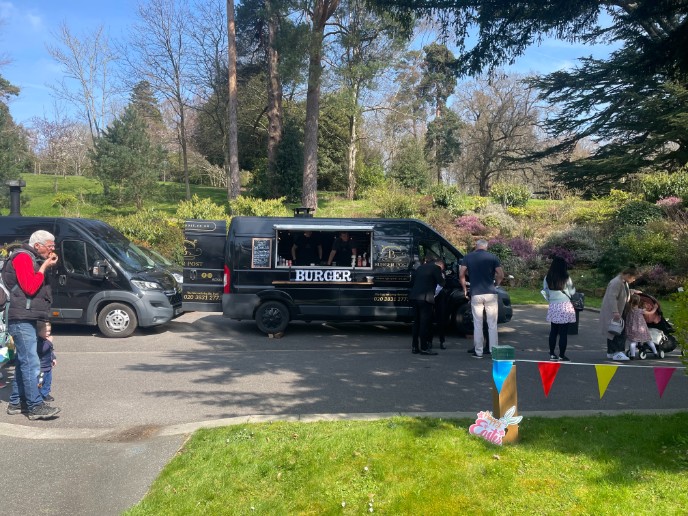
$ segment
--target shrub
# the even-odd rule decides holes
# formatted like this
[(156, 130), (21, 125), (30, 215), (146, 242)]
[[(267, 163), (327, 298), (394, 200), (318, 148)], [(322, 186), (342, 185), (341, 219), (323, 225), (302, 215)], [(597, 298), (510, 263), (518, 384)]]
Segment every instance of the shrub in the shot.
[(553, 245), (543, 247), (540, 251), (543, 257), (550, 259), (550, 260), (557, 256), (561, 258), (566, 262), (569, 267), (573, 266), (575, 262), (575, 255), (573, 251), (565, 247)]
[(177, 208), (176, 215), (181, 224), (185, 220), (195, 219), (204, 220), (218, 220), (227, 218), (225, 208), (214, 203), (208, 198), (201, 198), (195, 193), (190, 201), (180, 201)]
[(78, 200), (76, 196), (72, 194), (59, 193), (54, 196), (52, 204), (53, 207), (59, 207), (62, 215), (66, 216), (70, 213), (70, 209), (77, 204)]
[(115, 217), (108, 222), (136, 244), (144, 244), (157, 250), (164, 255), (172, 257), (178, 263), (182, 263), (183, 251), (183, 232), (177, 220), (166, 216), (163, 212), (153, 209), (142, 209), (130, 215)]
[(501, 260), (499, 261), (504, 261), (508, 258), (512, 256), (512, 252), (509, 246), (505, 242), (500, 239), (491, 239), (488, 243), (488, 250), (495, 255)]
[(626, 250), (629, 255), (630, 261), (639, 266), (646, 265), (654, 265), (661, 264), (671, 268), (676, 264), (677, 247), (675, 241), (668, 234), (644, 228), (640, 228), (637, 230), (628, 232), (619, 237), (619, 247)]
[(645, 200), (649, 202), (654, 203), (663, 198), (674, 196), (684, 198), (688, 197), (688, 169), (684, 167), (681, 171), (672, 174), (664, 173), (647, 174), (639, 177), (637, 181), (637, 187), (643, 192)]
[(681, 219), (684, 214), (683, 205), (683, 200), (677, 197), (673, 196), (671, 197), (664, 198), (657, 201), (656, 205), (660, 207), (665, 214), (669, 219), (676, 220)]
[(528, 261), (529, 260), (533, 260), (537, 254), (534, 247), (532, 241), (522, 238), (518, 237), (507, 240), (507, 244), (511, 250), (513, 255)]
[(631, 201), (638, 200), (642, 200), (642, 196), (637, 194), (616, 189), (612, 189), (609, 194), (605, 197), (600, 200), (605, 203), (611, 207), (619, 208)]
[(464, 215), (458, 218), (457, 218), (455, 222), (457, 227), (466, 231), (472, 235), (484, 235), (487, 229), (476, 215)]
[(641, 287), (644, 292), (654, 296), (663, 296), (675, 292), (680, 283), (676, 277), (671, 275), (664, 266), (660, 265), (641, 267), (634, 286)]
[(388, 183), (371, 189), (366, 192), (365, 197), (380, 209), (379, 216), (386, 218), (407, 218), (414, 217), (416, 213), (416, 195), (404, 189), (393, 183)]
[(383, 185), (385, 181), (384, 169), (381, 163), (375, 161), (375, 162), (368, 164), (363, 163), (356, 178), (356, 197), (361, 197), (363, 192), (369, 189)]
[(497, 182), (490, 188), (490, 197), (496, 202), (500, 204), (504, 207), (521, 207), (526, 205), (532, 194), (528, 188), (524, 185), (507, 183), (508, 182)]
[(600, 201), (594, 201), (589, 204), (575, 206), (570, 214), (572, 222), (578, 224), (601, 224), (613, 218), (617, 210), (617, 209), (609, 203)]
[(646, 201), (639, 200), (637, 201), (630, 201), (619, 209), (616, 215), (616, 219), (619, 224), (641, 226), (645, 225), (652, 220), (662, 218), (663, 213), (660, 207)]
[(274, 199), (260, 199), (252, 197), (239, 196), (234, 200), (230, 202), (230, 208), (233, 216), (287, 216), (289, 213), (285, 205), (286, 199), (285, 197)]
[[(568, 256), (572, 255), (572, 260), (569, 264), (584, 265), (593, 265), (599, 260), (603, 252), (600, 242), (602, 241), (599, 234), (595, 229), (583, 227), (575, 227), (565, 231), (554, 233), (547, 238), (541, 247), (540, 252), (546, 256), (551, 257), (558, 252), (563, 252)], [(557, 250), (564, 248), (567, 252)]]
[(480, 215), (481, 220), (486, 226), (498, 229), (501, 234), (507, 237), (513, 234), (518, 228), (518, 224), (506, 211), (501, 205), (492, 203), (481, 210)]
[(486, 208), (491, 203), (487, 197), (475, 196), (466, 196), (465, 199), (466, 204), (465, 207), (467, 211), (471, 211), (480, 212)]
[[(688, 284), (683, 285), (684, 291), (676, 293), (672, 296), (672, 300), (676, 302), (676, 308), (673, 314), (672, 322), (675, 326), (676, 330), (675, 336), (683, 349), (688, 349)], [(682, 360), (684, 364), (688, 364), (688, 353), (684, 353)]]
[(451, 186), (443, 184), (439, 184), (432, 187), (430, 191), (430, 194), (432, 198), (432, 205), (436, 208), (442, 208), (452, 212), (459, 206), (461, 194), (460, 193), (455, 186)]

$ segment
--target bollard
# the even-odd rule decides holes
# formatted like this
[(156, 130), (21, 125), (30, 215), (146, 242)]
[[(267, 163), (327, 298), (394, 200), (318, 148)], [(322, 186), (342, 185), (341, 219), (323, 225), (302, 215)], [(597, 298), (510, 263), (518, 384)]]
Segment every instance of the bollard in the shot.
[[(492, 393), (493, 399), (493, 416), (498, 419), (504, 416), (507, 411), (515, 406), (514, 416), (518, 416), (517, 396), (516, 365), (514, 362), (501, 388), (501, 392), (498, 391), (493, 379)], [(499, 346), (492, 347), (492, 361), (515, 361), (515, 351), (513, 347), (507, 345)], [(503, 439), (503, 443), (514, 443), (518, 441), (518, 424), (512, 424), (507, 427), (507, 432)]]

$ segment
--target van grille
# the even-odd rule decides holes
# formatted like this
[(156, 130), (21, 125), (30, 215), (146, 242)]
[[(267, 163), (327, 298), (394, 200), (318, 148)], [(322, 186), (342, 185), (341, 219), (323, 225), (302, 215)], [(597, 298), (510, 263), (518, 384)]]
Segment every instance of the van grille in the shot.
[(174, 293), (165, 292), (172, 307), (174, 307), (181, 306), (182, 302), (182, 294), (175, 291), (172, 292)]

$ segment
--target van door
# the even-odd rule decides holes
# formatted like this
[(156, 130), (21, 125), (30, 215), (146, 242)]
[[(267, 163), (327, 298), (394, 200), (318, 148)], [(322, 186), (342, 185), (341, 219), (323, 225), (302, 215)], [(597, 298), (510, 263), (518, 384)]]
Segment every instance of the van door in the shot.
[(225, 247), (227, 235), (226, 221), (213, 221), (191, 220), (185, 222), (184, 237), (184, 259), (183, 282), (182, 288), (183, 296), (182, 309), (187, 311), (222, 312), (222, 298), (225, 282), (229, 280), (225, 274)]
[(91, 243), (76, 239), (65, 239), (58, 244), (58, 254), (60, 258), (55, 275), (57, 280), (52, 282), (53, 296), (53, 303), (51, 311), (51, 318), (75, 322), (86, 322), (87, 311), (91, 300), (95, 294), (104, 290), (121, 288), (113, 284), (117, 279), (93, 278), (91, 271), (92, 265), (97, 261), (105, 260), (105, 256)]

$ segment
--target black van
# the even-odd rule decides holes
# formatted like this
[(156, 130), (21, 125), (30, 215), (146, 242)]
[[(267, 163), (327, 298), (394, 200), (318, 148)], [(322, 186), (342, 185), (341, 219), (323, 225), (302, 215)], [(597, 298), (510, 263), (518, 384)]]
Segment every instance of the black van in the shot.
[[(413, 219), (359, 219), (247, 217), (233, 217), (225, 239), (226, 225), (224, 221), (187, 221), (185, 227), (185, 260), (183, 290), (183, 308), (192, 311), (222, 311), (224, 316), (238, 320), (255, 320), (260, 330), (267, 334), (283, 332), (290, 320), (412, 321), (413, 312), (408, 299), (409, 283), (413, 270), (427, 259), (442, 258), (448, 266), (448, 320), (462, 333), (473, 333), (471, 309), (458, 282), (458, 268), (463, 255), (427, 224)], [(305, 265), (296, 265), (295, 255), (305, 232), (316, 239), (318, 258), (312, 250)], [(499, 323), (508, 322), (513, 315), (508, 293), (499, 288)], [(346, 250), (351, 249), (352, 255), (331, 261), (332, 250), (341, 248), (342, 232), (348, 233)]]
[(59, 263), (48, 272), (53, 294), (51, 321), (56, 322), (96, 325), (106, 337), (126, 337), (132, 334), (137, 327), (150, 327), (164, 324), (181, 312), (181, 288), (172, 275), (151, 265), (151, 261), (133, 244), (115, 229), (102, 221), (78, 218), (3, 216), (0, 220), (0, 248), (18, 242), (27, 241), (32, 233), (38, 230), (47, 230), (55, 236)]

